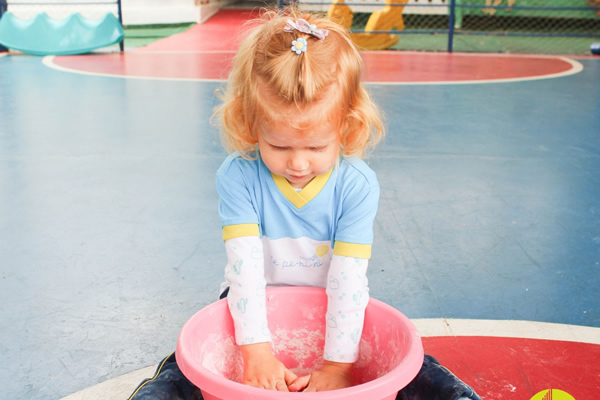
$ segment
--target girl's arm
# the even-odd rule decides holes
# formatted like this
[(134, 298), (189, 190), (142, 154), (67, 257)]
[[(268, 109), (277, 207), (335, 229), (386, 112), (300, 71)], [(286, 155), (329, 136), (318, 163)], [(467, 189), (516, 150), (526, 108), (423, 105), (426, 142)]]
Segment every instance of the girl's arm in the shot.
[(345, 388), (351, 386), (352, 367), (359, 354), (359, 344), (362, 333), (364, 318), (364, 312), (369, 300), (367, 275), (368, 259), (346, 257), (334, 254), (329, 271), (328, 284), (326, 291), (328, 296), (328, 305), (326, 317), (326, 332), (324, 356), (324, 366), (319, 370), (314, 372), (310, 375), (299, 378), (289, 387), (290, 391), (321, 391)]
[[(236, 342), (240, 346), (244, 363), (243, 383), (260, 388), (282, 391), (288, 391), (288, 387), (297, 377), (273, 356), (270, 345), (271, 336), (268, 329), (265, 296), (264, 264), (263, 259), (262, 242), (258, 236), (245, 236), (230, 239), (225, 242), (228, 260), (228, 264), (225, 270), (225, 276), (230, 285), (227, 301), (234, 323)], [(236, 226), (231, 228), (225, 227), (225, 235), (230, 236), (227, 231), (245, 229), (249, 228)]]
[[(231, 286), (227, 298), (229, 309), (234, 323), (236, 343), (239, 345), (270, 342), (271, 336), (268, 328), (265, 293), (266, 282), (264, 276), (264, 266), (262, 252), (262, 242), (258, 236), (244, 236), (227, 239), (225, 243), (228, 262), (225, 271), (225, 278)], [(225, 226), (223, 235), (227, 238), (232, 230), (248, 229), (248, 227), (232, 226)]]
[(359, 357), (359, 344), (362, 333), (364, 318), (364, 314), (369, 298), (368, 281), (366, 275), (368, 264), (368, 259), (343, 256), (336, 254), (334, 249), (334, 254), (332, 258), (328, 276), (328, 282), (326, 292), (328, 296), (328, 304), (326, 318), (326, 333), (324, 355), (325, 360), (341, 363), (354, 363)]

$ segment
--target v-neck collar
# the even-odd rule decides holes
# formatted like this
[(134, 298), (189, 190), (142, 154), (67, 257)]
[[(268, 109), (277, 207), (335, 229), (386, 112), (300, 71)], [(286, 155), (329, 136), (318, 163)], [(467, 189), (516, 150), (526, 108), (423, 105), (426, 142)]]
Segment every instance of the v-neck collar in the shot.
[(323, 189), (332, 173), (333, 167), (329, 172), (315, 177), (300, 191), (296, 191), (285, 177), (271, 173), (271, 174), (276, 185), (280, 191), (296, 208), (300, 209), (311, 201)]

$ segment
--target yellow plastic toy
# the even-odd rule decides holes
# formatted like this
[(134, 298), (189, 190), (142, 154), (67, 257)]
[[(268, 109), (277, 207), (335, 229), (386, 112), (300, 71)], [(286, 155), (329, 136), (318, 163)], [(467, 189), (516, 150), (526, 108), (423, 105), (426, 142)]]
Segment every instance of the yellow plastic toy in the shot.
[[(365, 29), (365, 33), (350, 33), (353, 40), (359, 48), (367, 50), (379, 50), (388, 49), (398, 42), (398, 36), (392, 34), (380, 33), (367, 33), (375, 31), (389, 31), (393, 29), (400, 30), (404, 30), (404, 23), (402, 15), (404, 6), (397, 6), (397, 4), (406, 4), (409, 0), (385, 0), (385, 5), (383, 9), (373, 12), (367, 22)], [(344, 27), (345, 29), (350, 30), (353, 19), (353, 13), (349, 6), (344, 3), (344, 0), (333, 0), (333, 4), (330, 5), (327, 15), (329, 19), (336, 22)]]

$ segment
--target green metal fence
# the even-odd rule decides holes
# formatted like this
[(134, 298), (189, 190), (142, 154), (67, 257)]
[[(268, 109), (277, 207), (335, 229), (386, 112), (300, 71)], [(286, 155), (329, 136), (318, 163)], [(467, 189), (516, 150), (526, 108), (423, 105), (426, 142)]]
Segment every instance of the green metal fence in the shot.
[[(395, 35), (398, 41), (388, 48), (403, 50), (525, 53), (552, 54), (590, 54), (590, 44), (600, 41), (600, 0), (344, 0), (324, 2), (301, 0), (295, 3), (300, 9), (327, 12), (344, 7), (351, 11), (350, 31), (355, 35)], [(382, 27), (369, 26), (369, 21), (388, 13), (390, 21)], [(400, 18), (397, 10), (402, 10)]]

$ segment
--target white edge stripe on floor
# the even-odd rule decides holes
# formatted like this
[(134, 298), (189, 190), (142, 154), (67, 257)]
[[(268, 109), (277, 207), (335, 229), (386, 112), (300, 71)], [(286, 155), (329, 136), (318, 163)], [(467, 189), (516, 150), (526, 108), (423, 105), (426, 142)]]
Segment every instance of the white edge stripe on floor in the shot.
[(145, 76), (126, 75), (99, 73), (83, 71), (64, 67), (57, 65), (54, 61), (55, 56), (43, 56), (42, 63), (47, 67), (59, 71), (82, 75), (97, 77), (129, 79), (151, 80), (166, 81), (195, 82), (225, 82), (225, 80), (215, 79), (186, 78), (149, 77)]
[[(548, 79), (559, 78), (579, 73), (583, 70), (583, 65), (577, 61), (570, 58), (560, 56), (548, 57), (536, 57), (539, 58), (550, 58), (559, 59), (571, 65), (571, 69), (559, 73), (511, 78), (488, 79), (456, 81), (442, 81), (394, 82), (364, 81), (366, 85), (449, 85), (482, 84), (507, 83)], [(83, 75), (112, 78), (129, 79), (157, 80), (161, 81), (206, 82), (225, 82), (225, 79), (181, 78), (157, 77), (98, 73), (78, 70), (64, 67), (57, 65), (54, 61), (55, 56), (46, 56), (42, 58), (42, 63), (49, 68), (65, 72)], [(200, 51), (178, 52), (174, 51), (168, 52), (162, 51), (158, 52), (148, 51), (141, 51), (134, 54), (156, 54), (199, 53), (229, 53), (229, 51)], [(531, 59), (535, 56), (527, 56)], [(516, 58), (526, 58), (524, 57), (513, 57)]]
[(76, 393), (70, 395), (59, 400), (126, 400), (143, 380), (152, 377), (156, 371), (157, 365), (154, 365), (134, 371), (112, 379), (93, 386)]
[[(578, 61), (565, 57), (555, 56), (553, 58), (562, 60), (571, 65), (570, 69), (562, 72), (542, 75), (533, 75), (514, 78), (482, 79), (477, 80), (437, 81), (398, 82), (389, 82), (371, 81), (365, 82), (365, 84), (376, 85), (406, 85), (410, 86), (415, 85), (460, 85), (507, 83), (530, 81), (559, 78), (579, 73), (583, 70), (583, 65)], [(550, 57), (542, 57), (546, 59)]]
[(541, 322), (513, 320), (482, 320), (460, 319), (413, 319), (412, 321), (417, 328), (422, 337), (445, 336), (474, 336), (520, 338), (567, 341), (595, 344), (600, 344), (600, 328)]

